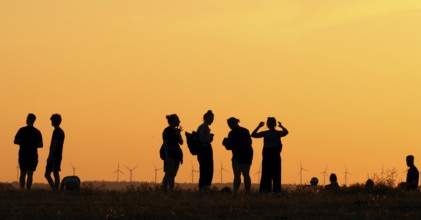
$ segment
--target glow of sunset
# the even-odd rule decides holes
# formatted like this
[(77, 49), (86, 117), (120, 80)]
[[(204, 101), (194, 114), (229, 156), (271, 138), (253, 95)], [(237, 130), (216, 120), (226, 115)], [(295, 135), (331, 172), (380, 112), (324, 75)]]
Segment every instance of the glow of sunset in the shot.
[[(133, 172), (134, 181), (155, 181), (154, 165), (163, 167), (158, 152), (162, 139), (162, 131), (167, 125), (165, 115), (175, 113), (179, 115), (182, 127), (187, 131), (195, 130), (202, 121), (203, 114), (210, 108), (215, 114), (215, 121), (211, 128), (216, 137), (213, 144), (215, 166), (214, 183), (220, 183), (219, 171), (222, 164), (227, 171), (223, 172), (223, 182), (232, 182), (231, 153), (222, 146), (222, 140), (230, 132), (225, 120), (232, 115), (240, 119), (240, 125), (252, 130), (269, 116), (277, 117), (291, 133), (283, 139), (282, 183), (299, 183), (300, 162), (307, 171), (303, 171), (303, 182), (307, 182), (315, 175), (323, 185), (323, 170), (337, 173), (340, 185), (344, 184), (345, 167), (352, 175), (348, 175), (348, 184), (365, 182), (366, 178), (393, 168), (398, 170), (398, 180), (405, 180), (405, 156), (412, 153), (415, 157), (415, 164), (421, 167), (421, 1), (415, 0), (330, 1), (296, 0), (250, 1), (195, 1), (157, 1), (141, 0), (113, 1), (109, 0), (37, 1), (0, 1), (0, 150), (2, 156), (0, 182), (16, 182), (18, 146), (13, 144), (13, 138), (19, 128), (25, 125), (26, 115), (31, 112), (38, 116), (35, 125), (43, 134), (44, 148), (39, 149), (39, 163), (34, 176), (34, 182), (47, 183), (43, 176), (53, 128), (48, 117), (59, 112), (63, 118), (62, 127), (66, 134), (61, 176), (73, 175), (72, 164), (82, 180), (116, 180), (117, 164), (125, 174), (120, 176), (120, 180), (129, 181), (129, 171), (125, 168), (138, 166)], [(187, 146), (183, 145), (184, 161), (176, 178), (178, 183), (191, 182), (191, 168), (199, 169), (197, 159), (189, 153)], [(262, 140), (253, 139), (254, 158), (251, 170), (252, 182), (257, 184), (257, 173), (261, 164)], [(162, 180), (163, 172), (158, 171), (158, 183)]]

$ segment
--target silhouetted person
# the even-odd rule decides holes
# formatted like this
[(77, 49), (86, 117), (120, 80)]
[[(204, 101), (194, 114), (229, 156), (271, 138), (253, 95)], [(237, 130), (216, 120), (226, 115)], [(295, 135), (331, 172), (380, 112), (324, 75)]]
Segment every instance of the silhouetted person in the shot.
[(227, 150), (232, 150), (232, 164), (234, 176), (234, 180), (233, 185), (234, 192), (237, 192), (241, 184), (241, 174), (243, 175), (246, 192), (250, 192), (251, 186), (251, 179), (249, 174), (250, 168), (252, 161), (253, 155), (252, 142), (249, 130), (238, 125), (239, 119), (232, 117), (227, 120), (228, 125), (231, 130), (228, 135), (228, 137), (223, 139), (223, 144)]
[(166, 116), (169, 126), (165, 128), (162, 135), (163, 139), (164, 159), (164, 170), (165, 174), (162, 183), (162, 187), (164, 191), (174, 191), (175, 180), (179, 167), (180, 163), (182, 163), (183, 159), (183, 155), (182, 151), (180, 147), (183, 143), (183, 140), (181, 135), (182, 127), (180, 126), (180, 122), (179, 117), (175, 114)]
[[(59, 173), (61, 170), (61, 166), (63, 147), (65, 137), (65, 133), (60, 127), (61, 122), (62, 120), (61, 115), (57, 114), (53, 114), (50, 119), (51, 120), (51, 124), (54, 128), (51, 140), (49, 156), (48, 155), (45, 176), (51, 188), (55, 191), (59, 190), (60, 184), (60, 177)], [(52, 179), (51, 174), (53, 172), (54, 180)]]
[(407, 174), (406, 183), (406, 189), (411, 190), (416, 190), (418, 189), (419, 177), (419, 172), (418, 170), (414, 164), (414, 156), (412, 155), (408, 155), (406, 158), (406, 162), (408, 167), (409, 167)]
[(330, 184), (326, 185), (325, 188), (326, 190), (333, 191), (340, 190), (340, 187), (337, 181), (337, 177), (336, 174), (332, 173), (329, 178), (330, 182)]
[(374, 181), (370, 179), (369, 179), (366, 181), (365, 188), (369, 189), (373, 189), (374, 187)]
[(200, 168), (199, 185), (199, 191), (208, 191), (211, 185), (213, 177), (214, 167), (213, 156), (213, 152), (211, 143), (213, 140), (214, 133), (213, 135), (209, 127), (214, 121), (214, 115), (210, 109), (203, 116), (204, 123), (199, 126), (197, 130), (198, 135), (201, 146), (199, 147), (197, 156)]
[(259, 192), (279, 192), (281, 189), (281, 158), (280, 154), (282, 150), (282, 146), (281, 137), (285, 136), (289, 133), (287, 129), (278, 121), (278, 126), (283, 130), (276, 130), (276, 126), (277, 120), (273, 117), (269, 117), (266, 124), (268, 128), (268, 130), (260, 132), (257, 131), (264, 126), (265, 122), (260, 122), (256, 129), (252, 132), (251, 136), (254, 138), (264, 138), (263, 154), (262, 165), (262, 172), (260, 185)]
[(78, 176), (67, 176), (63, 178), (60, 185), (60, 191), (66, 190), (69, 191), (76, 191), (80, 189), (80, 184), (81, 184), (80, 180)]
[(312, 179), (311, 177), (310, 184), (312, 186), (317, 187), (318, 183), (318, 178), (317, 177), (313, 177)]
[(23, 190), (25, 186), (25, 180), (26, 182), (27, 190), (31, 189), (33, 178), (33, 173), (36, 169), (38, 162), (38, 156), (37, 149), (43, 147), (42, 135), (40, 131), (34, 127), (34, 123), (37, 117), (31, 113), (27, 116), (26, 122), (27, 126), (20, 128), (15, 136), (14, 143), (20, 146), (19, 153), (19, 159), (20, 172), (21, 172), (19, 181), (21, 190)]

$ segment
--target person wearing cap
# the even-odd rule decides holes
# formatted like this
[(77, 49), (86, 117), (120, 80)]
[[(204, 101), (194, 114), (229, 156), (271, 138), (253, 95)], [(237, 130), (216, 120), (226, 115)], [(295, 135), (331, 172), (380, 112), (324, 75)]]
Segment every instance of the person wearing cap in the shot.
[(288, 130), (278, 121), (278, 126), (283, 130), (277, 130), (276, 128), (277, 120), (273, 117), (268, 117), (266, 124), (269, 130), (259, 132), (259, 129), (263, 127), (265, 123), (264, 122), (260, 122), (251, 135), (254, 138), (264, 138), (263, 154), (262, 165), (262, 172), (260, 185), (259, 190), (261, 192), (280, 192), (281, 188), (281, 158), (280, 154), (282, 150), (282, 145), (281, 138), (289, 134)]
[(240, 120), (236, 118), (232, 117), (227, 120), (228, 125), (231, 130), (228, 135), (228, 137), (224, 138), (223, 143), (226, 149), (232, 151), (232, 165), (234, 176), (233, 186), (234, 192), (238, 192), (241, 184), (241, 175), (243, 175), (246, 192), (250, 192), (251, 186), (251, 179), (249, 173), (252, 162), (253, 155), (252, 142), (249, 130), (243, 127), (239, 126)]

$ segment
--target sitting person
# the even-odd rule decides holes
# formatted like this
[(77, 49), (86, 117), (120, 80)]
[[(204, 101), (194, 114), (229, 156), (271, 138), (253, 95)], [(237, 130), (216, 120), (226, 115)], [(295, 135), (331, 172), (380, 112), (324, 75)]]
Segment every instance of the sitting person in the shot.
[(81, 183), (79, 177), (75, 176), (67, 176), (62, 179), (60, 187), (60, 191), (66, 190), (69, 191), (75, 191), (80, 189), (80, 185)]
[(326, 185), (325, 188), (326, 190), (333, 191), (340, 190), (340, 187), (337, 181), (337, 177), (336, 174), (332, 173), (329, 178), (330, 182), (330, 184)]
[(408, 167), (409, 167), (407, 174), (406, 183), (406, 189), (409, 190), (416, 190), (418, 189), (419, 177), (419, 172), (417, 168), (414, 164), (414, 156), (412, 155), (408, 155), (406, 158), (406, 162)]

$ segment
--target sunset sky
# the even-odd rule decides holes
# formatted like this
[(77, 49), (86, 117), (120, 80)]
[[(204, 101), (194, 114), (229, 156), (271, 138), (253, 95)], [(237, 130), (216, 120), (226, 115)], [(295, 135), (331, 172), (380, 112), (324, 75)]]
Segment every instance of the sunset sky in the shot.
[[(271, 0), (267, 1), (221, 0), (204, 1), (192, 0), (175, 1), (163, 0), (154, 1), (134, 0), (121, 1), (101, 0), (44, 1), (0, 0), (0, 156), (0, 182), (16, 181), (16, 173), (18, 146), (12, 143), (17, 130), (25, 124), (26, 115), (31, 112), (37, 115), (35, 126), (43, 133), (44, 147), (39, 150), (39, 163), (34, 176), (34, 182), (47, 183), (43, 176), (53, 128), (48, 117), (55, 112), (63, 116), (62, 127), (66, 134), (61, 176), (72, 175), (72, 163), (76, 168), (76, 174), (83, 180), (116, 180), (115, 170), (118, 164), (125, 175), (120, 175), (120, 180), (129, 181), (129, 173), (125, 166), (132, 167), (139, 166), (132, 172), (135, 181), (154, 181), (154, 166), (163, 167), (158, 153), (162, 140), (162, 131), (167, 126), (166, 115), (175, 113), (179, 115), (182, 127), (187, 131), (195, 130), (202, 122), (202, 116), (210, 108), (215, 114), (215, 121), (211, 128), (216, 137), (213, 144), (215, 167), (214, 182), (220, 182), (219, 168), (224, 165), (223, 182), (232, 182), (231, 153), (222, 146), (222, 140), (230, 132), (225, 120), (232, 116), (240, 118), (240, 125), (252, 130), (269, 116), (275, 116), (291, 133), (284, 137), (282, 183), (299, 183), (300, 162), (306, 170), (303, 174), (304, 183), (315, 175), (323, 185), (323, 171), (327, 165), (327, 173), (337, 173), (340, 185), (344, 184), (345, 166), (352, 175), (348, 176), (348, 184), (365, 182), (366, 178), (393, 168), (398, 170), (398, 180), (405, 180), (405, 156), (412, 153), (415, 157), (415, 165), (421, 166), (421, 0), (322, 0)], [(175, 182), (191, 182), (191, 167), (198, 169), (198, 162), (183, 144), (184, 160)], [(253, 138), (254, 158), (251, 170), (253, 184), (257, 182), (257, 172), (261, 163), (262, 140)], [(160, 183), (164, 174), (160, 170), (157, 177)]]

